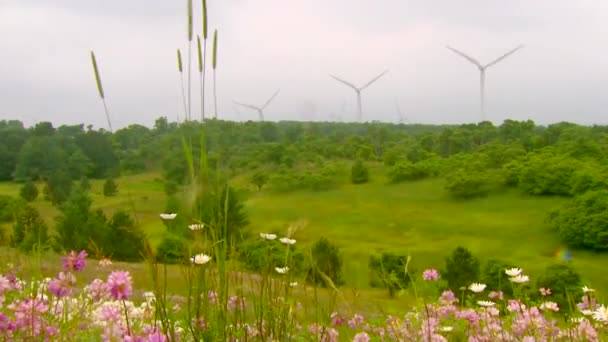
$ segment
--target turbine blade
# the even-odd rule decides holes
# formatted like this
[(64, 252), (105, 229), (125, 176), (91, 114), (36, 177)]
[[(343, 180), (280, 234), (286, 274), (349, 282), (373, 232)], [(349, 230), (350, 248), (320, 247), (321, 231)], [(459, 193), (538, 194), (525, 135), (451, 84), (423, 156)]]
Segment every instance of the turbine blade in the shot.
[(485, 67), (486, 68), (496, 64), (506, 58), (520, 49), (523, 48), (523, 45), (519, 45), (519, 46), (503, 55), (495, 60), (487, 64)]
[(265, 104), (261, 107), (262, 110), (266, 108), (277, 95), (279, 94), (280, 90), (279, 88), (273, 95), (272, 97), (267, 100)]
[(259, 108), (255, 106), (243, 103), (241, 103), (236, 101), (232, 101), (236, 104), (253, 110), (259, 110)]
[(474, 64), (480, 68), (484, 68), (483, 67), (480, 62), (475, 59), (474, 58), (469, 56), (463, 52), (449, 46), (446, 46), (447, 48), (457, 54), (466, 59), (470, 62)]
[(360, 89), (356, 87), (356, 86), (351, 83), (341, 79), (335, 76), (330, 74), (329, 76), (333, 78), (339, 82), (340, 82), (352, 88), (357, 91)]
[(384, 72), (374, 78), (366, 84), (359, 89), (362, 90), (368, 87), (379, 79), (383, 76), (389, 72), (389, 70), (385, 70)]

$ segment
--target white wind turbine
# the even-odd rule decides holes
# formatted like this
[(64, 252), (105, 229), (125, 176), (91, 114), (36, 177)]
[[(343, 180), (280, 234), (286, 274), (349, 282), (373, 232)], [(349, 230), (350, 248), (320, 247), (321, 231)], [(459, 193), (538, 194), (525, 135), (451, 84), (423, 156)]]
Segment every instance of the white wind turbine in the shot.
[(523, 47), (523, 45), (519, 45), (519, 46), (512, 50), (506, 53), (493, 61), (485, 65), (483, 65), (478, 61), (463, 52), (449, 46), (447, 46), (448, 49), (459, 55), (478, 67), (480, 74), (480, 103), (481, 121), (486, 121), (485, 108), (485, 72), (487, 68), (492, 66), (503, 60)]
[(258, 112), (259, 117), (260, 121), (264, 121), (264, 115), (263, 110), (268, 107), (268, 106), (272, 101), (279, 93), (280, 89), (279, 89), (264, 103), (261, 107), (253, 105), (242, 103), (235, 101), (234, 102), (235, 104), (248, 108), (252, 109)]
[(360, 87), (358, 87), (351, 83), (341, 79), (335, 76), (330, 74), (329, 76), (342, 83), (350, 87), (355, 91), (357, 95), (358, 117), (358, 121), (361, 121), (362, 117), (361, 91), (373, 84), (375, 82), (387, 73), (388, 73), (389, 70), (385, 70), (384, 72), (374, 78), (370, 81), (364, 85)]

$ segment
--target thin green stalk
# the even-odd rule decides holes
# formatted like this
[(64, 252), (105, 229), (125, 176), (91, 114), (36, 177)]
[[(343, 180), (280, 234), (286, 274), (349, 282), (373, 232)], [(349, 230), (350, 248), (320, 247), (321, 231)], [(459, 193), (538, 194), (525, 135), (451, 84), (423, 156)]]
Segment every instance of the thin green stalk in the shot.
[(104, 110), (110, 132), (112, 132), (113, 131), (109, 114), (105, 100), (105, 96), (100, 76), (99, 69), (97, 64), (95, 55), (93, 51), (91, 51), (91, 59), (97, 86), (98, 92), (103, 104), (104, 108)]
[(216, 30), (214, 31), (213, 52), (212, 64), (213, 70), (213, 77), (214, 85), (213, 83), (214, 89), (213, 88), (214, 93), (214, 106), (215, 118), (217, 119), (218, 115), (217, 102), (216, 79), (217, 59), (218, 37), (218, 31)]
[(187, 6), (188, 8), (188, 43), (189, 41), (188, 48), (188, 114), (188, 121), (192, 120), (191, 119), (191, 53), (193, 34), (193, 15), (192, 0), (188, 0)]
[[(188, 108), (186, 102), (185, 92), (184, 87), (183, 73), (183, 69), (181, 53), (180, 49), (177, 49), (178, 69), (178, 70), (180, 74), (180, 83), (183, 102), (184, 108), (184, 116), (186, 117), (188, 112)], [(178, 120), (179, 122), (179, 118), (178, 116)]]
[[(201, 41), (199, 36), (197, 36), (197, 41), (198, 63), (199, 72), (200, 90), (201, 113), (200, 119), (203, 123), (205, 119), (204, 107), (205, 109), (204, 84), (204, 78), (203, 74), (204, 70), (204, 60), (203, 53), (201, 47)], [(205, 45), (204, 49), (206, 50), (206, 41), (205, 39)]]

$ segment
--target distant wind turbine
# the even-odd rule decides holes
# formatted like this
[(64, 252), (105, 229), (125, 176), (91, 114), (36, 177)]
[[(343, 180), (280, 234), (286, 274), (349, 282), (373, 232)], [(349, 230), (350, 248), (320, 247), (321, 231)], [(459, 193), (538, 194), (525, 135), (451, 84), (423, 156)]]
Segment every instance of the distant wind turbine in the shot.
[(351, 83), (330, 74), (329, 76), (338, 81), (351, 88), (355, 91), (357, 95), (358, 117), (358, 121), (362, 121), (362, 110), (361, 91), (372, 85), (375, 82), (387, 73), (390, 70), (385, 70), (385, 71), (371, 80), (364, 85), (360, 87), (358, 87)]
[(519, 46), (512, 50), (506, 53), (493, 61), (485, 65), (483, 65), (478, 61), (475, 58), (471, 57), (463, 52), (449, 46), (447, 48), (477, 66), (480, 72), (480, 103), (481, 121), (486, 121), (485, 108), (485, 72), (487, 68), (492, 66), (503, 60), (514, 53), (519, 49), (523, 48), (523, 45), (519, 45)]
[(244, 107), (249, 108), (258, 112), (259, 118), (260, 121), (264, 121), (264, 115), (263, 110), (267, 108), (268, 106), (280, 92), (279, 88), (265, 103), (261, 107), (249, 104), (242, 103), (235, 101), (233, 102), (236, 104)]
[(395, 105), (398, 118), (398, 123), (403, 125), (404, 121), (408, 121), (403, 115), (400, 107), (398, 102), (396, 100)]

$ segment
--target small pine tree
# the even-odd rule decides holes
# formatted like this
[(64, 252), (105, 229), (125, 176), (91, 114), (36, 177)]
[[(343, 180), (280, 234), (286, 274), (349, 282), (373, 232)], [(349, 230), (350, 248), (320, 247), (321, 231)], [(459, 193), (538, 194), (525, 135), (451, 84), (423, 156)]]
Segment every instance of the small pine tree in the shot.
[(365, 166), (361, 160), (357, 160), (353, 165), (351, 169), (351, 182), (354, 184), (360, 184), (367, 183), (369, 180), (369, 171), (367, 167)]
[(104, 196), (109, 197), (114, 196), (116, 195), (118, 191), (118, 187), (114, 180), (112, 178), (108, 178), (105, 182), (103, 188), (103, 192)]
[(48, 242), (47, 226), (36, 209), (29, 205), (24, 205), (17, 214), (15, 223), (13, 227), (13, 233), (11, 237), (11, 244), (21, 250), (27, 252), (39, 248), (43, 248)]
[(38, 196), (39, 193), (37, 188), (35, 184), (31, 181), (28, 181), (21, 187), (20, 192), (20, 196), (27, 201), (30, 202), (34, 201)]
[(479, 280), (480, 274), (480, 263), (478, 259), (472, 255), (468, 249), (461, 247), (457, 247), (450, 257), (446, 258), (446, 269), (443, 273), (445, 279), (447, 280), (449, 288), (454, 291), (459, 291), (463, 287), (469, 286), (470, 284)]

